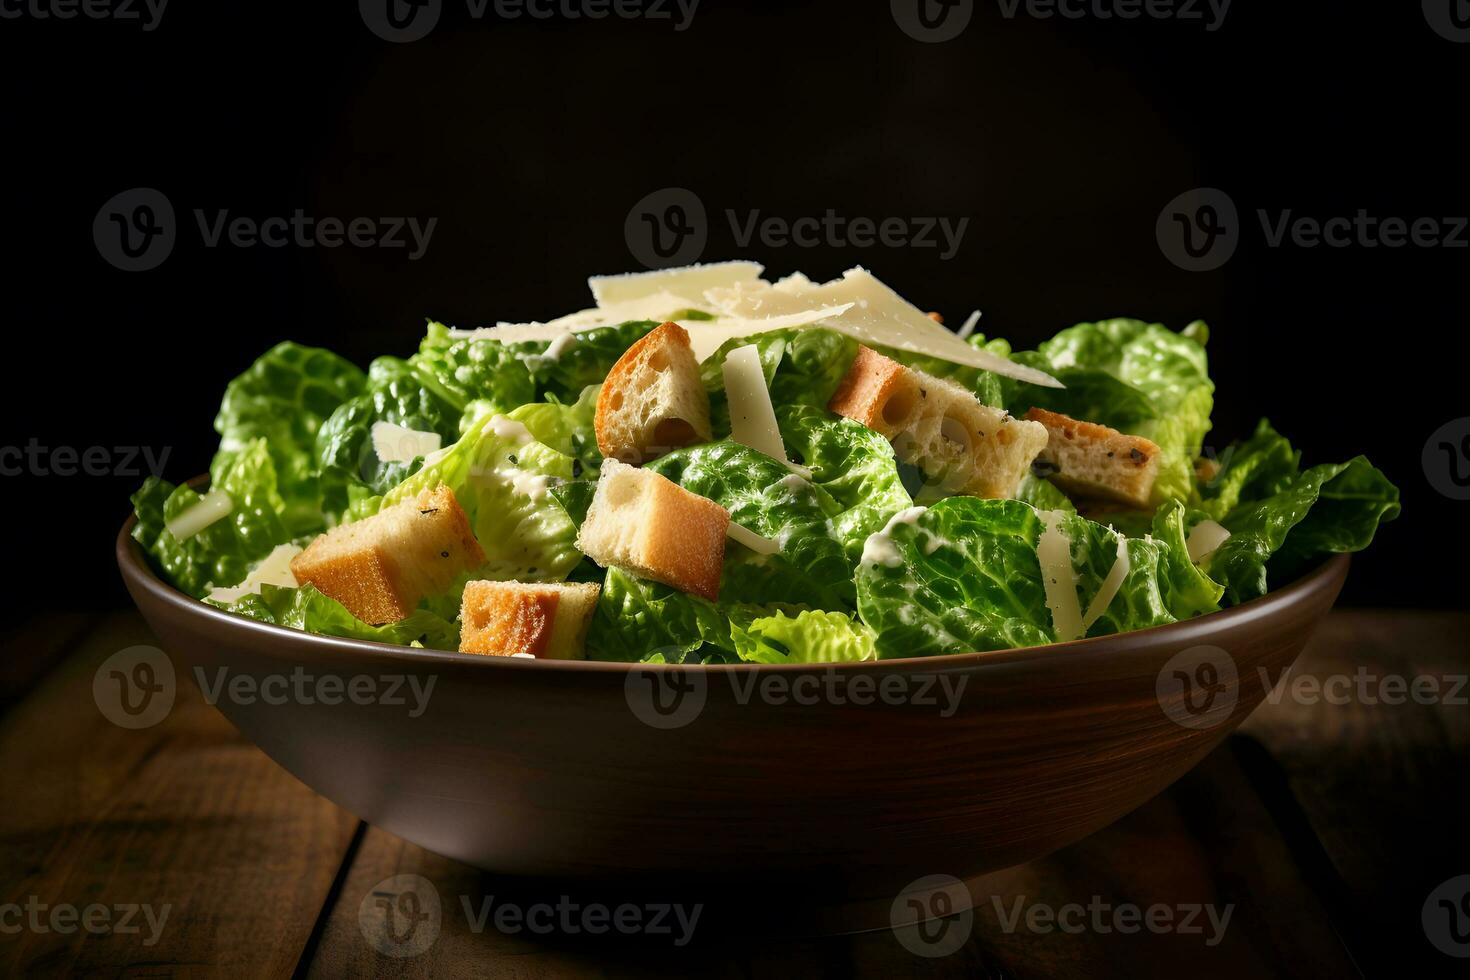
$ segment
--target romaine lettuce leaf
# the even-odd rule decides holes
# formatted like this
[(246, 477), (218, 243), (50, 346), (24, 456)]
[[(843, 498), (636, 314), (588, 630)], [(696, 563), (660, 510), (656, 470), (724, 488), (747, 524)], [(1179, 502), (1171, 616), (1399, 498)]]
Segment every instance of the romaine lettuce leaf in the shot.
[(1379, 524), (1399, 516), (1399, 490), (1361, 455), (1345, 463), (1316, 465), (1295, 476), (1281, 490), (1258, 500), (1241, 503), (1220, 521), (1232, 534), (1208, 559), (1207, 569), (1211, 577), (1225, 584), (1228, 602), (1235, 604), (1266, 594), (1271, 580), (1280, 581), (1305, 571), (1310, 564), (1330, 554), (1359, 551), (1371, 543)]
[(736, 654), (743, 661), (773, 664), (798, 663), (830, 663), (869, 660), (877, 658), (873, 632), (865, 625), (844, 613), (809, 610), (790, 610), (778, 608), (768, 614), (749, 617), (731, 615), (731, 634)]
[(836, 416), (820, 408), (801, 405), (781, 405), (777, 411), (778, 424), (789, 453), (812, 472), (812, 482), (829, 494), (844, 509), (831, 517), (831, 532), (842, 544), (851, 564), (855, 566), (867, 536), (883, 527), (889, 517), (913, 504), (909, 493), (905, 490), (891, 445), (882, 435), (856, 421)]
[[(602, 387), (600, 383), (584, 388), (575, 402), (567, 405), (554, 400), (523, 405), (509, 413), (508, 417), (525, 425), (537, 440), (574, 459), (574, 476), (590, 475), (595, 478), (600, 469), (602, 457), (597, 444), (594, 423), (598, 398)], [(554, 399), (555, 395), (547, 395), (548, 399)]]
[(622, 324), (577, 331), (576, 342), (565, 348), (554, 358), (547, 356), (551, 341), (527, 341), (510, 344), (509, 349), (530, 371), (538, 397), (552, 396), (562, 403), (575, 402), (588, 386), (601, 384), (617, 360), (636, 342), (659, 325), (660, 321), (629, 321)]
[(316, 451), (321, 468), (326, 511), (339, 515), (353, 498), (384, 493), (411, 475), (422, 465), (422, 458), (409, 461), (383, 461), (377, 456), (371, 434), (374, 423), (385, 422), (414, 430), (438, 433), (444, 446), (458, 440), (458, 412), (423, 384), (407, 362), (391, 357), (380, 357), (370, 365), (367, 392), (341, 404), (317, 432)]
[(535, 385), (525, 363), (506, 345), (490, 339), (453, 339), (443, 324), (431, 321), (418, 351), (406, 362), (421, 384), (432, 391), (442, 401), (461, 414), (473, 403), (481, 403), (482, 414), (504, 413), (535, 399)]
[(638, 578), (618, 568), (608, 568), (586, 643), (589, 659), (636, 662), (653, 660), (670, 663), (730, 660), (736, 659), (727, 616), (705, 599), (681, 592), (668, 586)]
[(233, 613), (261, 621), (318, 634), (446, 650), (458, 650), (460, 628), (457, 623), (423, 609), (416, 610), (403, 620), (378, 626), (371, 625), (356, 618), (341, 604), (325, 595), (309, 584), (296, 588), (284, 588), (267, 584), (262, 586), (260, 594), (249, 594), (229, 606), (217, 604)]
[(727, 341), (701, 365), (701, 377), (710, 396), (712, 429), (718, 438), (730, 433), (729, 411), (724, 388), (723, 367), (728, 352), (752, 344), (757, 346), (773, 405), (778, 409), (801, 405), (825, 408), (856, 355), (858, 343), (845, 335), (824, 328), (788, 329), (770, 331)]
[(533, 439), (523, 425), (498, 415), (483, 417), (448, 450), (380, 498), (372, 498), (353, 506), (350, 517), (358, 519), (410, 498), (442, 481), (454, 491), (488, 560), (477, 572), (479, 577), (523, 581), (561, 581), (582, 558), (574, 546), (576, 528), (562, 507), (549, 492), (554, 483), (571, 478), (574, 460)]
[[(857, 570), (858, 610), (864, 622), (875, 630), (880, 658), (905, 657), (1001, 649), (1050, 643), (1056, 636), (1037, 549), (1044, 527), (1041, 515), (1024, 501), (947, 497), (909, 521), (894, 521)], [(1189, 568), (1182, 537), (1165, 523), (1170, 536), (1125, 539), (1129, 569), (1120, 587), (1086, 632), (1089, 637), (1171, 623), (1187, 610), (1192, 615), (1214, 589)], [(1079, 612), (1087, 612), (1118, 559), (1119, 535), (1111, 529), (1069, 512), (1052, 512), (1069, 541)]]
[(1150, 439), (1161, 448), (1160, 470), (1153, 489), (1156, 500), (1190, 500), (1194, 489), (1193, 463), (1210, 428), (1214, 386), (1209, 377), (1204, 341), (1208, 330), (1198, 322), (1178, 334), (1160, 325), (1129, 319), (1115, 319), (1071, 326), (1039, 346), (1036, 353), (1015, 355), (1015, 360), (1050, 372), (1068, 387), (1053, 390), (1009, 381), (1003, 383), (1006, 406), (1018, 414), (1037, 406)]
[[(729, 511), (732, 521), (782, 545), (779, 555), (755, 556), (736, 545), (729, 548), (720, 593), (722, 601), (756, 603), (786, 601), (833, 609), (853, 607), (852, 567), (831, 523), (843, 510), (828, 492), (801, 478), (775, 459), (740, 444), (728, 440), (675, 451), (646, 466), (696, 494), (714, 500)], [(795, 594), (781, 592), (792, 587), (801, 590)]]
[(274, 464), (279, 492), (286, 505), (283, 520), (294, 535), (323, 527), (323, 495), (318, 476), (316, 441), (319, 429), (341, 404), (363, 392), (366, 380), (361, 369), (330, 351), (283, 341), (261, 356), (249, 369), (228, 383), (214, 426), (222, 438), (209, 470), (215, 487), (238, 454), (254, 439), (265, 438)]
[(287, 542), (292, 536), (282, 521), (286, 506), (279, 494), (275, 468), (265, 439), (254, 439), (233, 454), (214, 486), (232, 497), (231, 513), (181, 542), (168, 530), (165, 524), (201, 500), (199, 493), (187, 486), (176, 487), (156, 477), (150, 477), (132, 498), (137, 521), (132, 534), (169, 583), (199, 599), (213, 588), (235, 585), (245, 578), (252, 563), (266, 556), (277, 545)]

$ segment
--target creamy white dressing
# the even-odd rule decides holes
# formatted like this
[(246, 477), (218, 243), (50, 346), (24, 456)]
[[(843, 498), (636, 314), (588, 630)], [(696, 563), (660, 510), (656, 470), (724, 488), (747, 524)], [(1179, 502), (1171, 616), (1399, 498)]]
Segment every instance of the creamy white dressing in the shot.
[(894, 529), (901, 524), (915, 525), (920, 517), (927, 511), (927, 507), (915, 506), (901, 511), (892, 516), (882, 530), (869, 535), (864, 544), (861, 561), (865, 563), (874, 563), (889, 567), (899, 567), (903, 562), (902, 555), (892, 537)]
[(535, 440), (528, 429), (521, 423), (502, 415), (494, 415), (488, 423), (489, 430), (498, 437), (511, 442), (516, 445), (525, 445)]

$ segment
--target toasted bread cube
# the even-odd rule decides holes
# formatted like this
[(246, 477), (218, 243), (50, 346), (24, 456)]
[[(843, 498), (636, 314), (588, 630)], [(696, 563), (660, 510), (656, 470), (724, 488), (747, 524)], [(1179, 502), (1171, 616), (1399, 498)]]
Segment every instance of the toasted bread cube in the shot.
[(1016, 420), (1004, 411), (984, 405), (963, 386), (908, 367), (861, 345), (856, 358), (828, 405), (829, 410), (860, 422), (889, 438), (899, 459), (917, 466), (942, 492), (1000, 499), (1012, 497), (1034, 458), (1047, 445), (1047, 430), (1038, 423)]
[(347, 608), (356, 618), (375, 625), (407, 618), (424, 597), (445, 591), (457, 576), (484, 563), (486, 558), (452, 490), (442, 483), (367, 519), (339, 526), (319, 536), (290, 562), (291, 571), (299, 583), (312, 585)]
[(635, 574), (714, 601), (718, 598), (730, 514), (719, 504), (685, 490), (663, 476), (609, 459), (604, 462), (594, 497), (578, 536), (577, 548), (601, 565), (621, 567)]
[(594, 423), (598, 448), (604, 457), (636, 465), (656, 458), (676, 448), (711, 439), (709, 399), (686, 331), (676, 323), (665, 322), (632, 345), (611, 368), (599, 394)]
[(1039, 460), (1051, 481), (1067, 492), (1081, 497), (1112, 501), (1136, 507), (1148, 507), (1159, 466), (1160, 448), (1148, 439), (1124, 434), (1106, 426), (1075, 420), (1068, 416), (1033, 407), (1025, 418), (1045, 426), (1049, 434), (1049, 441)]
[(466, 584), (461, 607), (461, 652), (500, 656), (523, 654), (550, 659), (581, 659), (584, 655), (584, 641), (601, 589), (596, 583), (522, 583), (510, 581), (473, 581)]

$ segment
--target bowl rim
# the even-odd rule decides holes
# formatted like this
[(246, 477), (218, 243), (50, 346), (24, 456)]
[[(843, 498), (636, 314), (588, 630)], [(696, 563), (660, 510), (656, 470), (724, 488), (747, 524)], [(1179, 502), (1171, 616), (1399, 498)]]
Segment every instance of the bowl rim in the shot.
[(632, 670), (727, 672), (752, 671), (811, 671), (916, 670), (928, 672), (1017, 664), (1053, 658), (1060, 653), (1076, 655), (1118, 653), (1119, 646), (1148, 647), (1166, 643), (1192, 644), (1220, 630), (1270, 617), (1306, 594), (1337, 588), (1346, 577), (1351, 555), (1344, 553), (1332, 555), (1315, 568), (1282, 587), (1247, 602), (1198, 617), (1132, 631), (1029, 647), (932, 656), (831, 663), (648, 664), (637, 662), (506, 657), (412, 647), (373, 640), (329, 636), (266, 623), (219, 609), (180, 591), (159, 577), (131, 533), (138, 519), (130, 514), (120, 529), (116, 542), (116, 559), (126, 585), (139, 588), (183, 615), (200, 617), (220, 628), (258, 635), (258, 651), (274, 659), (287, 659), (283, 651), (295, 644), (303, 644), (317, 653), (335, 655), (350, 652), (373, 661), (394, 664), (457, 666), (476, 664), (478, 668), (624, 674)]

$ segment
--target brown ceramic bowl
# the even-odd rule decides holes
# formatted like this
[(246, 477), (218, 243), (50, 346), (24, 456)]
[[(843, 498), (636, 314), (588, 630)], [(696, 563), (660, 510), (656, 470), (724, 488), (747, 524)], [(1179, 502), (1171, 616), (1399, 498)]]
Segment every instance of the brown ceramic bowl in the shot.
[[(1260, 667), (1274, 679), (1291, 664), (1331, 606), (1346, 577), (1349, 559), (1340, 556), (1268, 596), (1216, 614), (1144, 631), (1027, 649), (831, 666), (658, 666), (480, 657), (314, 635), (229, 615), (182, 594), (158, 579), (129, 535), (131, 520), (117, 540), (117, 560), (131, 595), (182, 673), (197, 679), (290, 677), (300, 667), (310, 683), (374, 684), (378, 702), (329, 704), (291, 694), (281, 704), (222, 695), (216, 706), (250, 739), (304, 783), (364, 819), (425, 848), (499, 874), (620, 890), (671, 888), (682, 894), (737, 896), (749, 888), (782, 898), (774, 912), (789, 920), (792, 908), (839, 910), (816, 921), (815, 928), (882, 924), (896, 897), (917, 878), (941, 874), (964, 880), (1042, 856), (1104, 827), (1165, 789), (1211, 750), (1257, 706), (1265, 694)], [(421, 713), (406, 681), (395, 690), (407, 704), (386, 703), (395, 676), (434, 685)], [(739, 922), (749, 928), (770, 899), (737, 906)]]

